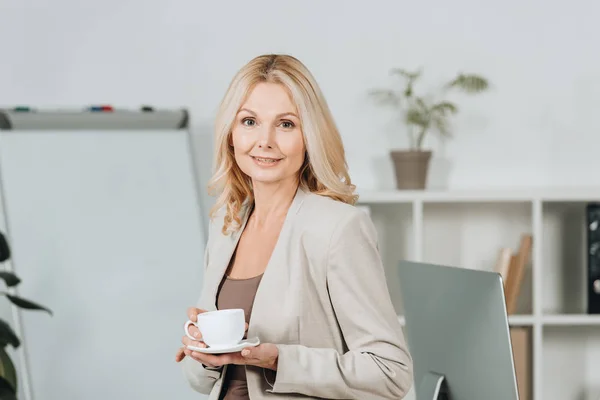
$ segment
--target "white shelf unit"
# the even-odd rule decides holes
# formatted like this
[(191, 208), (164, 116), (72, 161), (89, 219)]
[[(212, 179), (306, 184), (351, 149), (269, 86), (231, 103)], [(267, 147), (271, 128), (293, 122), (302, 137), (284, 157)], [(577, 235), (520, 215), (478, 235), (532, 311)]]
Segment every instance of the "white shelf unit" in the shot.
[(360, 196), (358, 205), (367, 207), (380, 236), (380, 247), (387, 274), (390, 292), (401, 322), (404, 323), (396, 267), (398, 262), (403, 259), (480, 269), (493, 270), (500, 247), (510, 247), (517, 251), (521, 234), (528, 233), (533, 235), (533, 249), (520, 295), (517, 313), (508, 317), (510, 326), (530, 326), (532, 331), (532, 400), (600, 400), (600, 315), (587, 315), (585, 307), (587, 262), (586, 258), (585, 207), (588, 202), (600, 202), (600, 187), (586, 188), (550, 188), (432, 191), (384, 191), (358, 192)]

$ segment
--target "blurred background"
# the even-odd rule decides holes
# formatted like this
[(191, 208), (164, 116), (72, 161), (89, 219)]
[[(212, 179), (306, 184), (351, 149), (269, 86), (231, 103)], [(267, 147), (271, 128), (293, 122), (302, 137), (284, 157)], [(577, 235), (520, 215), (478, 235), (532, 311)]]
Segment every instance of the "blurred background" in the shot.
[[(218, 104), (235, 72), (250, 59), (262, 53), (290, 53), (306, 64), (320, 84), (343, 137), (352, 179), (379, 232), (390, 292), (401, 320), (402, 308), (394, 267), (401, 258), (500, 271), (502, 248), (518, 253), (525, 237), (533, 237), (533, 247), (518, 279), (518, 302), (509, 319), (519, 336), (519, 377), (524, 399), (597, 400), (600, 395), (600, 317), (590, 307), (589, 221), (600, 198), (600, 119), (593, 117), (600, 100), (600, 55), (598, 51), (600, 3), (590, 0), (539, 0), (491, 2), (469, 0), (383, 1), (355, 2), (305, 0), (301, 2), (156, 0), (84, 1), (0, 0), (0, 107), (18, 122), (15, 107), (85, 113), (95, 104), (136, 112), (145, 104), (157, 110), (187, 111), (186, 126), (106, 135), (97, 129), (84, 140), (55, 130), (56, 142), (43, 132), (29, 132), (24, 140), (17, 127), (0, 131), (1, 227), (12, 247), (12, 258), (4, 264), (21, 278), (17, 294), (51, 308), (54, 315), (18, 310), (3, 300), (0, 317), (23, 339), (20, 347), (5, 346), (16, 367), (20, 399), (202, 399), (188, 388), (173, 357), (180, 341), (186, 308), (199, 297), (208, 210), (213, 201), (205, 192), (212, 159), (212, 124)], [(410, 148), (409, 130), (398, 107), (379, 104), (370, 91), (381, 89), (404, 93), (406, 78), (390, 70), (421, 71), (413, 90), (420, 95), (440, 93), (438, 89), (461, 74), (484, 76), (488, 89), (472, 96), (459, 90), (445, 96), (459, 111), (448, 119), (451, 136), (428, 131), (421, 150), (432, 150), (424, 187), (400, 187), (390, 151)]]

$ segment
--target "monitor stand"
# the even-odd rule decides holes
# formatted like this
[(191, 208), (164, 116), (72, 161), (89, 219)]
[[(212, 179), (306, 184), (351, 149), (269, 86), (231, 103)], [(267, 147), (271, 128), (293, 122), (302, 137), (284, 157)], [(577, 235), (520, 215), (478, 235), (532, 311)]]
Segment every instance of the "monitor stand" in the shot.
[(449, 400), (449, 396), (445, 379), (444, 375), (429, 371), (425, 374), (421, 382), (419, 389), (419, 395), (418, 400)]

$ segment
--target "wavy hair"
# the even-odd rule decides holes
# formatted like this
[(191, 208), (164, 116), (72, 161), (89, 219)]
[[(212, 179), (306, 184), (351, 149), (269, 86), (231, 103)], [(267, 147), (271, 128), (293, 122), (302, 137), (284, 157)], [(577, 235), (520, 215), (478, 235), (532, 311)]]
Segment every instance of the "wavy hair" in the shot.
[(220, 209), (225, 211), (223, 230), (224, 235), (241, 227), (241, 211), (247, 205), (252, 205), (254, 200), (252, 181), (236, 164), (231, 138), (232, 127), (239, 109), (256, 85), (263, 82), (281, 84), (288, 92), (298, 111), (306, 149), (306, 156), (298, 176), (300, 186), (311, 192), (350, 204), (355, 204), (358, 198), (354, 192), (355, 188), (350, 179), (342, 140), (326, 101), (316, 81), (306, 66), (292, 55), (269, 54), (256, 57), (243, 66), (232, 79), (218, 110), (215, 123), (215, 142), (214, 173), (208, 185), (209, 193), (218, 196), (215, 204), (210, 213), (212, 219)]

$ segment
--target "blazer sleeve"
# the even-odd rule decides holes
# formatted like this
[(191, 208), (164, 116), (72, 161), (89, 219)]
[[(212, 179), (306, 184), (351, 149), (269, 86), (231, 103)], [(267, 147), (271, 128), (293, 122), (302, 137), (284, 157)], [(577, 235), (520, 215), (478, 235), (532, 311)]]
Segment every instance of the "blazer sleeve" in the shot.
[(330, 300), (348, 349), (344, 354), (328, 348), (310, 348), (300, 345), (278, 345), (279, 352), (278, 369), (271, 393), (300, 393), (308, 396), (337, 399), (401, 399), (407, 394), (413, 383), (413, 365), (398, 318), (390, 298), (384, 270), (378, 249), (376, 231), (369, 217), (361, 209), (355, 209), (340, 222), (332, 235), (328, 257), (327, 276)]
[(185, 377), (192, 389), (203, 394), (210, 394), (214, 385), (221, 375), (223, 367), (217, 369), (213, 369), (205, 367), (199, 362), (186, 356), (182, 361), (182, 367)]
[[(206, 367), (201, 363), (187, 356), (181, 361), (182, 366), (182, 370), (185, 378), (191, 387), (196, 391), (203, 394), (209, 394), (217, 380), (219, 379), (223, 371), (223, 367), (213, 368)], [(209, 254), (210, 238), (209, 236), (204, 254), (204, 265), (205, 271), (208, 266)], [(196, 305), (198, 308), (202, 308), (202, 295)]]

